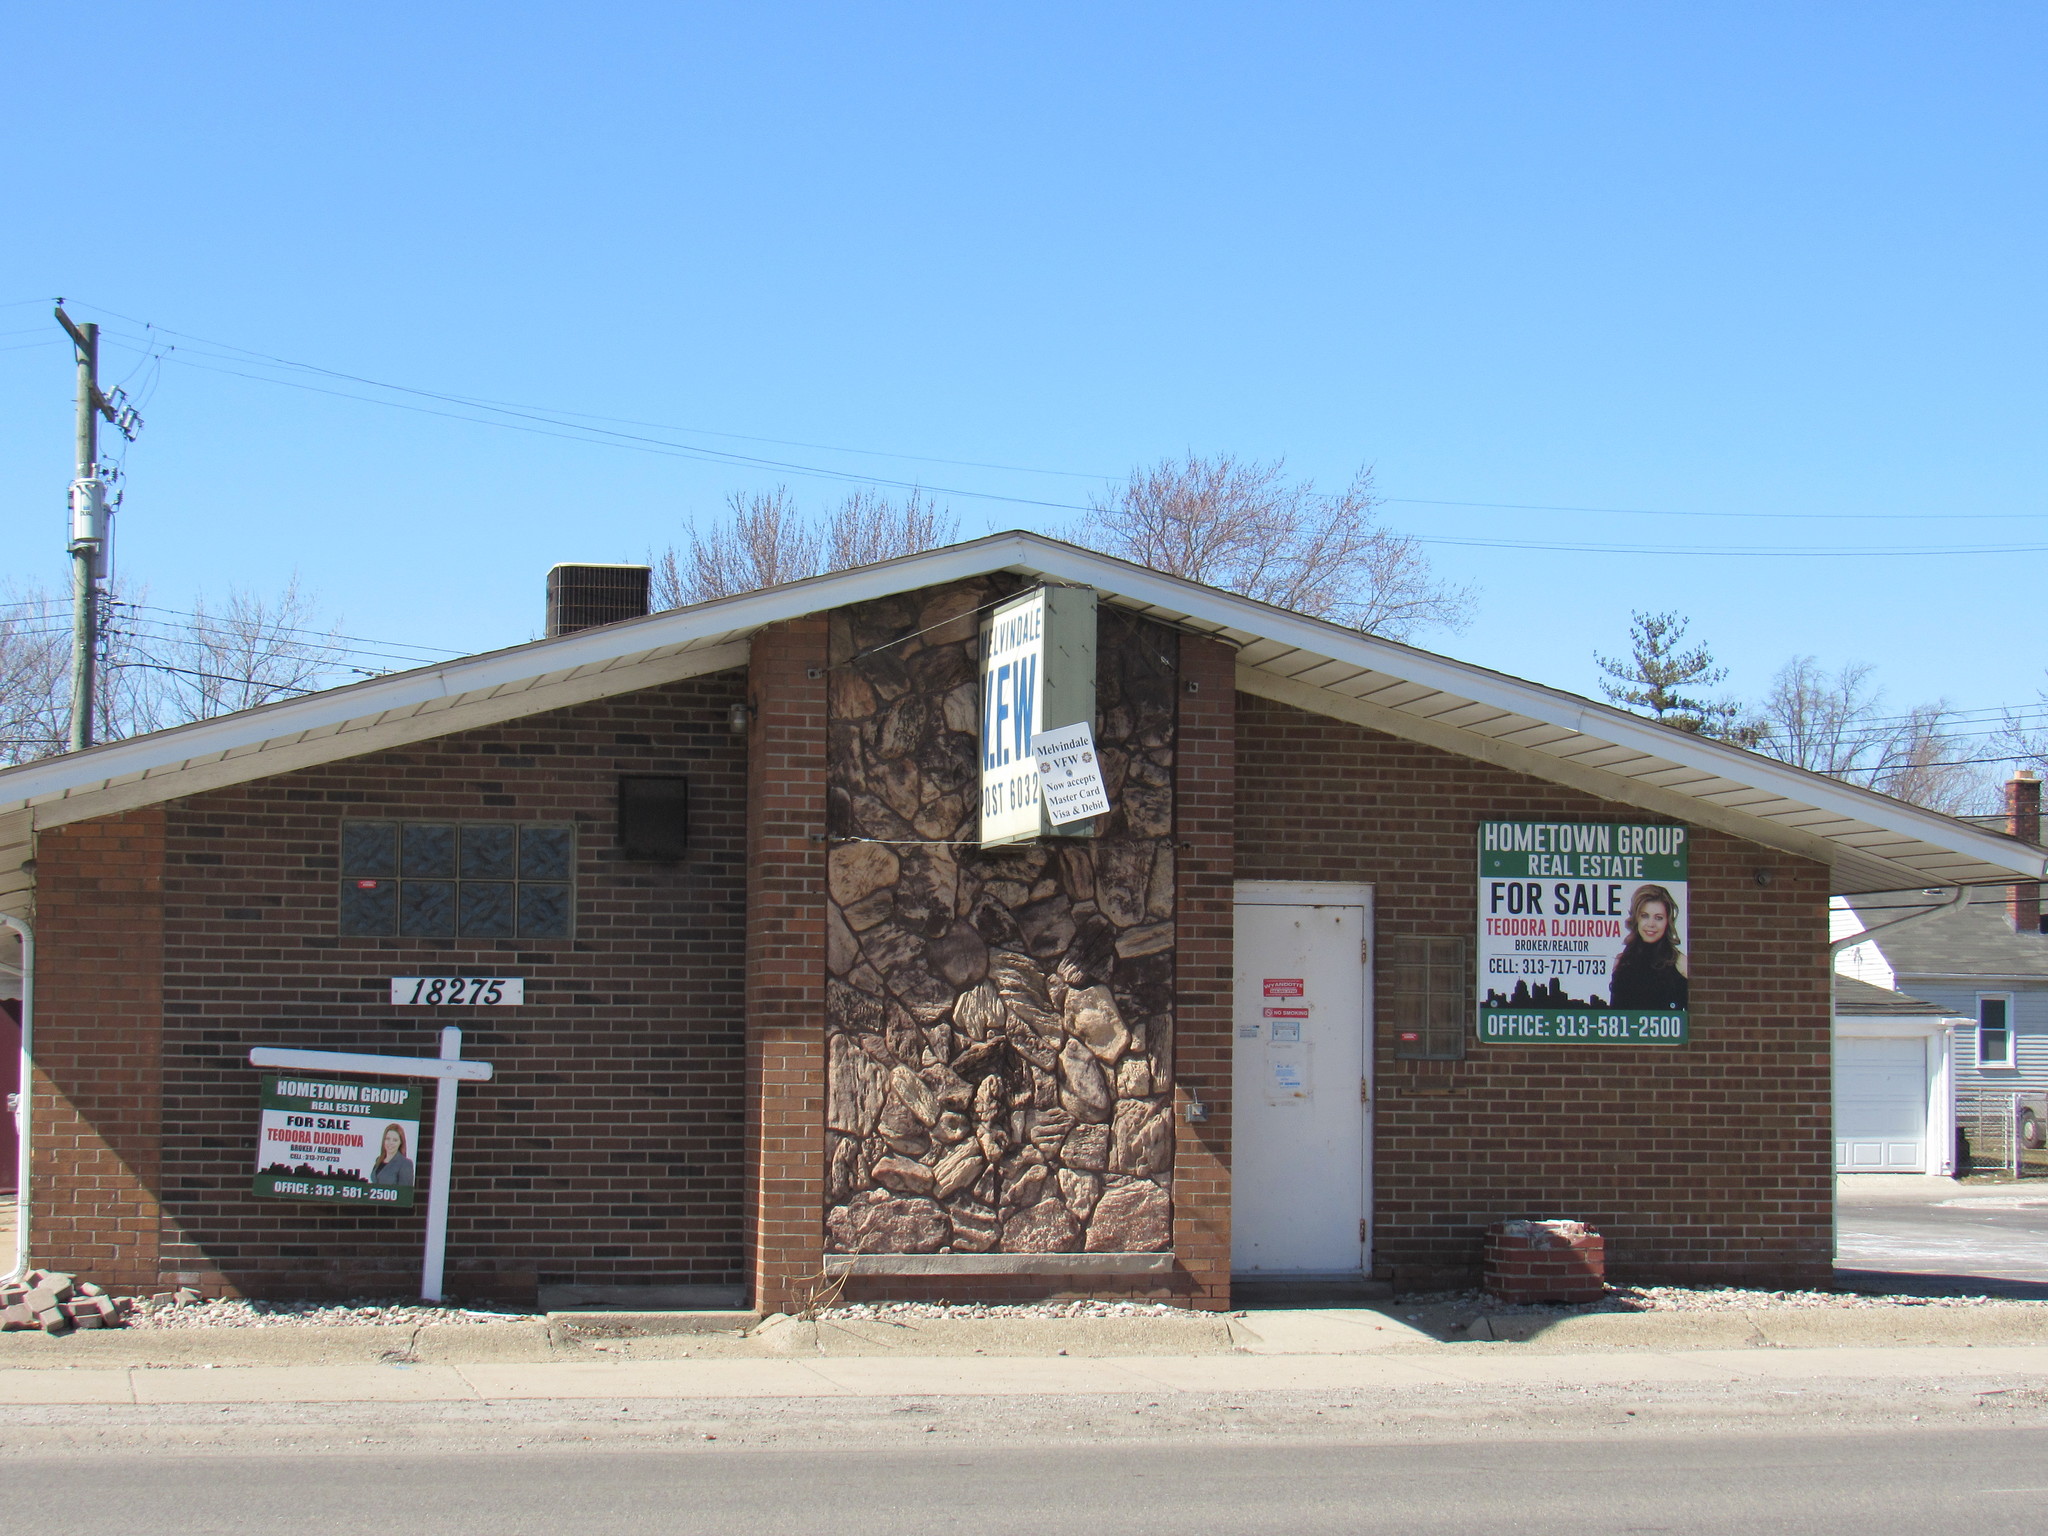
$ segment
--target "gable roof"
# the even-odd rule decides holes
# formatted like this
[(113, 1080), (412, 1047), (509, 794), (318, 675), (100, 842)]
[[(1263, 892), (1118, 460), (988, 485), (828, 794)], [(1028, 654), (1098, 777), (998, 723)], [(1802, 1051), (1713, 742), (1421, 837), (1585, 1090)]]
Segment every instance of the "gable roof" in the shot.
[[(1975, 893), (1965, 905), (1887, 933), (1875, 934), (1866, 942), (1879, 951), (1888, 967), (1899, 979), (1974, 978), (1981, 980), (2048, 979), (2048, 935), (2016, 932), (2008, 919), (2003, 889)], [(1915, 890), (1871, 894), (1850, 900), (1847, 905), (1864, 927), (1873, 928), (1940, 904), (1943, 898)]]
[(995, 572), (1096, 588), (1103, 600), (1235, 646), (1240, 690), (1501, 766), (1641, 809), (1722, 831), (1832, 865), (1836, 892), (1993, 881), (2048, 871), (2048, 854), (2009, 837), (1551, 688), (1282, 609), (1031, 533), (1010, 532), (338, 688), (0, 771), (0, 816), (26, 809), (38, 827), (67, 823), (741, 665), (752, 633), (772, 623), (897, 593)]
[(1952, 1011), (1938, 1004), (1922, 1000), (1845, 975), (1835, 977), (1835, 1011), (1838, 1016), (1859, 1017), (1897, 1016), (1914, 1017), (1952, 1017)]

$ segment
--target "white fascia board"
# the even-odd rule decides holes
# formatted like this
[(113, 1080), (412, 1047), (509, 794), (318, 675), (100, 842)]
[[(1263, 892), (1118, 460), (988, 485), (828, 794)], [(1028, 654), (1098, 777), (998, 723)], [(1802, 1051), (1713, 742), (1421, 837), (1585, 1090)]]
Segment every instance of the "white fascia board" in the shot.
[(926, 586), (1006, 571), (1097, 588), (1127, 606), (1147, 607), (1197, 629), (1280, 644), (1311, 657), (1327, 658), (1572, 731), (1638, 754), (1650, 776), (1681, 766), (1761, 789), (1832, 816), (2037, 878), (2048, 872), (2048, 855), (1957, 821), (1731, 747), (1666, 729), (1610, 706), (1305, 616), (1033, 534), (1010, 532), (826, 575), (352, 686), (0, 772), (0, 804), (42, 800), (209, 754), (262, 746), (282, 735), (355, 721), (381, 710), (419, 710), (452, 698), (532, 683), (535, 678), (743, 637), (767, 625)]
[(1666, 728), (1609, 706), (1430, 653), (1050, 542), (1020, 535), (1045, 573), (1104, 586), (1116, 595), (1176, 606), (1194, 618), (1251, 631), (1303, 650), (1395, 676), (1635, 750), (1666, 766), (1683, 766), (1774, 793), (1832, 815), (1963, 854), (1999, 868), (2038, 877), (2048, 871), (2048, 855), (1955, 820), (1737, 748)]
[(393, 710), (320, 731), (286, 735), (201, 758), (163, 764), (115, 784), (94, 781), (31, 803), (38, 828), (56, 826), (410, 744), (459, 731), (503, 724), (538, 713), (747, 664), (748, 642), (659, 653), (657, 659), (556, 685), (542, 692), (525, 690), (470, 694), (433, 709)]
[[(718, 642), (741, 641), (766, 625), (836, 607), (1004, 568), (991, 563), (989, 545), (1015, 543), (1030, 536), (1006, 535), (788, 584), (356, 684), (0, 771), (0, 805), (40, 802), (133, 777), (180, 768), (195, 760), (263, 749), (280, 739), (313, 730), (349, 726), (380, 714), (446, 709), (477, 695), (529, 689), (542, 680), (590, 668), (603, 670), (652, 659), (656, 652), (721, 647)], [(917, 568), (915, 581), (904, 580), (907, 568)]]
[(1952, 1017), (1922, 1014), (1906, 1015), (1882, 1014), (1845, 1014), (1837, 1014), (1834, 1034), (1838, 1037), (1865, 1038), (1915, 1038), (1941, 1035), (1968, 1021)]
[(1922, 981), (1941, 981), (1975, 983), (2028, 984), (2040, 985), (2048, 982), (2048, 971), (2012, 973), (1980, 972), (1945, 973), (1939, 972), (1897, 972), (1901, 990), (1908, 990), (1910, 984)]

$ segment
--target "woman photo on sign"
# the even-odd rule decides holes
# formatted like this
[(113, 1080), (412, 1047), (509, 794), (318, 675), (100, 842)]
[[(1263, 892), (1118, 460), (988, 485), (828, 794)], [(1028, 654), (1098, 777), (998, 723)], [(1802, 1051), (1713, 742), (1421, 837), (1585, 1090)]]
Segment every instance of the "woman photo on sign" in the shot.
[(373, 1167), (370, 1182), (372, 1186), (396, 1188), (413, 1186), (414, 1181), (414, 1163), (407, 1153), (405, 1131), (398, 1124), (388, 1124), (383, 1132), (381, 1153)]
[(1647, 884), (1637, 888), (1630, 900), (1624, 947), (1614, 962), (1611, 975), (1611, 1007), (1677, 1012), (1688, 1008), (1689, 988), (1685, 956), (1679, 941), (1679, 910), (1676, 898), (1664, 886)]

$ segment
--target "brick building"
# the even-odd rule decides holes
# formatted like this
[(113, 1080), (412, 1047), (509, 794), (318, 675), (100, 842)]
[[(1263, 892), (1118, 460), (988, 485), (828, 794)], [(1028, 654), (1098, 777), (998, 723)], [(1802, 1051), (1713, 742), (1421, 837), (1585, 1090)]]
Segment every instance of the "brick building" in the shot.
[[(1578, 1217), (1605, 1234), (1610, 1273), (1645, 1279), (1812, 1282), (1831, 1266), (1829, 896), (2042, 876), (2042, 849), (1571, 696), (1021, 533), (661, 614), (612, 620), (559, 570), (549, 639), (0, 772), (0, 909), (30, 931), (25, 1231), (30, 1260), (136, 1290), (178, 1283), (268, 1297), (404, 1292), (418, 1280), (424, 1210), (256, 1194), (258, 1047), (429, 1057), (450, 1022), (494, 1076), (462, 1090), (448, 1218), (448, 1290), (509, 1301), (631, 1295), (791, 1308), (829, 1284), (852, 1296), (1145, 1295), (1219, 1308), (1260, 1286), (1427, 1285), (1470, 1278), (1487, 1224), (1510, 1217)], [(1020, 763), (1035, 796), (1026, 730), (1089, 722), (1110, 811), (988, 842)], [(393, 1002), (397, 977), (518, 981), (517, 1005)], [(990, 624), (1059, 608), (1025, 670), (993, 682)]]

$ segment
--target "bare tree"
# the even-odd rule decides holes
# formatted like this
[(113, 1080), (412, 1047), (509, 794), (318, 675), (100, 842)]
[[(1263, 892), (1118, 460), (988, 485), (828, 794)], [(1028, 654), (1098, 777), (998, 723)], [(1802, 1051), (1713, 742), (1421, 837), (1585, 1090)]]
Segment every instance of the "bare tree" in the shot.
[(1069, 540), (1165, 572), (1389, 638), (1403, 639), (1428, 626), (1459, 628), (1470, 617), (1471, 593), (1437, 580), (1417, 540), (1382, 525), (1370, 469), (1361, 469), (1341, 494), (1320, 494), (1309, 480), (1288, 480), (1283, 460), (1264, 463), (1224, 454), (1205, 458), (1193, 454), (1135, 470), (1120, 488), (1093, 501), (1091, 520), (1063, 532)]
[(822, 530), (800, 508), (786, 486), (768, 493), (735, 493), (728, 498), (729, 518), (705, 531), (692, 528), (686, 552), (671, 546), (652, 557), (651, 603), (659, 611), (917, 552), (951, 541), (957, 534), (957, 520), (916, 491), (900, 502), (865, 489), (848, 496), (826, 518)]
[(1873, 667), (1852, 661), (1830, 675), (1812, 655), (1793, 658), (1777, 673), (1762, 708), (1763, 733), (1758, 749), (1777, 759), (1951, 814), (1966, 814), (1981, 808), (1987, 793), (1984, 773), (1975, 765), (1961, 760), (1967, 755), (1952, 730), (1954, 709), (1945, 699), (1922, 704), (1901, 713), (1886, 713), (1883, 692), (1871, 683)]
[(2017, 767), (2030, 767), (2038, 774), (2048, 776), (2048, 724), (2043, 724), (2043, 711), (2048, 709), (2048, 690), (2037, 690), (2037, 704), (2031, 707), (2005, 710), (2002, 724), (1993, 738), (1993, 745)]
[(63, 751), (68, 743), (70, 610), (68, 604), (59, 603), (41, 588), (8, 586), (0, 612), (0, 765), (27, 762)]
[[(340, 637), (319, 627), (314, 605), (294, 580), (274, 599), (235, 589), (218, 605), (200, 599), (192, 613), (157, 619), (140, 596), (113, 595), (98, 676), (96, 737), (107, 742), (314, 691), (360, 671), (340, 655)], [(0, 763), (27, 762), (64, 751), (69, 744), (71, 605), (38, 588), (12, 590), (0, 612)]]
[(932, 502), (916, 490), (899, 502), (865, 489), (846, 497), (830, 516), (826, 529), (826, 570), (840, 570), (871, 564), (951, 543), (957, 536), (958, 520)]
[(113, 671), (148, 672), (158, 679), (151, 687), (137, 689), (125, 702), (131, 717), (119, 722), (123, 734), (217, 716), (300, 695), (330, 685), (344, 669), (337, 664), (338, 635), (318, 629), (318, 614), (294, 576), (281, 594), (271, 598), (232, 588), (224, 601), (213, 607), (202, 597), (184, 622), (161, 636), (132, 636), (127, 648), (110, 658)]

